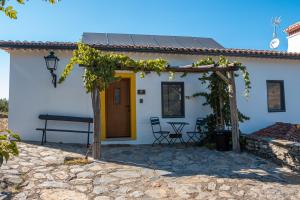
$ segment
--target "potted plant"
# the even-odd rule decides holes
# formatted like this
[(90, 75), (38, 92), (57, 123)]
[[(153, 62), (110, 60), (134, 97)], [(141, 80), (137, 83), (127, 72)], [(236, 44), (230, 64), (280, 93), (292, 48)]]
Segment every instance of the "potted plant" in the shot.
[(229, 151), (231, 149), (230, 142), (231, 134), (231, 130), (220, 129), (215, 132), (215, 137), (216, 149), (219, 151)]

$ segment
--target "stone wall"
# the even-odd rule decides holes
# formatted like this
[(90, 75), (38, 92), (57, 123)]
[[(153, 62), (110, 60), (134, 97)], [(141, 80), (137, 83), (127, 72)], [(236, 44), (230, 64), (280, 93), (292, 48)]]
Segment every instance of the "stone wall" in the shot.
[(283, 165), (295, 170), (300, 171), (300, 143), (285, 140), (281, 140), (261, 137), (250, 135), (249, 136), (245, 136), (246, 138), (246, 150), (259, 156), (265, 158), (269, 159), (281, 165)]
[(0, 116), (0, 132), (4, 130), (8, 129), (8, 119), (6, 118), (1, 118)]

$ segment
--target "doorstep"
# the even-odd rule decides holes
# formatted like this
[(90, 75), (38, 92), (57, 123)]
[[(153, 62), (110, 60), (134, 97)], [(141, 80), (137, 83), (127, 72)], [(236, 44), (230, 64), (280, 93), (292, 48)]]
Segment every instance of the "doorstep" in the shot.
[(104, 140), (102, 141), (132, 141), (136, 140), (131, 138), (131, 137), (123, 137), (119, 138), (107, 138)]

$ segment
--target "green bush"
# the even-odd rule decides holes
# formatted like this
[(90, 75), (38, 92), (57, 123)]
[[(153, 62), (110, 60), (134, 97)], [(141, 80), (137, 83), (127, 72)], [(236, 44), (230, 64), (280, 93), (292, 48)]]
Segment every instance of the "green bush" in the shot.
[(8, 100), (4, 98), (2, 99), (0, 99), (0, 114), (1, 112), (4, 113), (8, 113)]
[(9, 130), (5, 130), (7, 131), (3, 133), (0, 133), (0, 168), (3, 163), (5, 159), (6, 162), (11, 156), (16, 156), (20, 153), (19, 152), (16, 141), (17, 142), (21, 141), (20, 136), (16, 134)]

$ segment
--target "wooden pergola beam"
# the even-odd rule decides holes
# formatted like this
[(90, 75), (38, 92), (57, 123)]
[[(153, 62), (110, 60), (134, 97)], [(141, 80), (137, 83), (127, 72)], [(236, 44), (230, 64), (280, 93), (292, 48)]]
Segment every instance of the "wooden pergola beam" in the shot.
[[(213, 72), (215, 73), (228, 85), (229, 93), (230, 111), (231, 117), (232, 139), (233, 151), (238, 152), (240, 152), (239, 131), (238, 109), (237, 108), (236, 89), (234, 71), (238, 71), (239, 67), (235, 66), (234, 64), (230, 64), (229, 66), (223, 67), (212, 65), (201, 66), (193, 67), (192, 65), (188, 65), (180, 67), (170, 67), (165, 70), (170, 71), (176, 72), (193, 73), (198, 73)], [(223, 74), (227, 74), (227, 77)], [(223, 118), (222, 114), (220, 118)]]
[(239, 129), (238, 111), (237, 107), (236, 90), (236, 89), (234, 72), (232, 70), (231, 72), (227, 72), (227, 75), (229, 79), (230, 83), (228, 86), (229, 90), (229, 101), (230, 105), (231, 121), (232, 137), (232, 141), (233, 151), (238, 152), (240, 152), (240, 147), (239, 134), (240, 136)]
[[(192, 65), (187, 65), (175, 67), (168, 67), (164, 70), (167, 72), (172, 72), (193, 73), (200, 73), (213, 72), (217, 74), (228, 86), (229, 90), (229, 94), (230, 110), (231, 117), (232, 135), (232, 139), (233, 151), (238, 152), (240, 152), (239, 131), (239, 126), (238, 113), (236, 96), (236, 92), (235, 79), (234, 72), (239, 70), (239, 67), (235, 66), (235, 64), (233, 63), (225, 67), (214, 65), (196, 66), (196, 67)], [(223, 116), (220, 117), (223, 118)]]
[[(193, 73), (200, 73), (213, 72), (217, 74), (228, 86), (229, 90), (229, 97), (230, 105), (231, 117), (232, 135), (233, 151), (238, 152), (240, 152), (239, 131), (238, 111), (237, 107), (236, 92), (235, 79), (234, 72), (239, 70), (239, 67), (238, 67), (233, 64), (231, 64), (225, 67), (222, 67), (214, 65), (197, 66), (189, 65), (174, 67), (175, 66), (167, 67), (164, 72), (172, 72)], [(122, 70), (131, 70), (131, 71), (135, 68), (133, 67), (126, 69), (119, 69)], [(227, 74), (227, 77), (223, 74)], [(83, 67), (85, 66), (81, 66), (79, 67)]]
[[(173, 72), (192, 73), (197, 73), (216, 72), (223, 72), (234, 71), (238, 71), (239, 69), (240, 68), (231, 64), (226, 67), (221, 67), (213, 65), (209, 65), (199, 66), (193, 67), (192, 65), (176, 66), (176, 67), (174, 66), (166, 67), (165, 72)], [(129, 67), (131, 68), (123, 69), (117, 69), (120, 70), (126, 70), (133, 71), (134, 69), (134, 67)], [(80, 67), (84, 67), (86, 66), (80, 65), (78, 66)]]
[(236, 95), (236, 89), (235, 80), (234, 71), (227, 71), (227, 77), (219, 71), (214, 72), (228, 85), (229, 93), (230, 112), (231, 116), (231, 120), (232, 136), (232, 141), (233, 151), (238, 152), (240, 152), (239, 131), (239, 126), (238, 113)]
[(219, 71), (214, 72), (228, 85), (230, 85), (231, 84), (229, 79), (227, 79), (229, 78), (225, 76)]
[(177, 72), (190, 73), (198, 73), (215, 72), (222, 72), (235, 71), (239, 70), (239, 68), (235, 66), (231, 66), (227, 67), (167, 67), (165, 71)]

